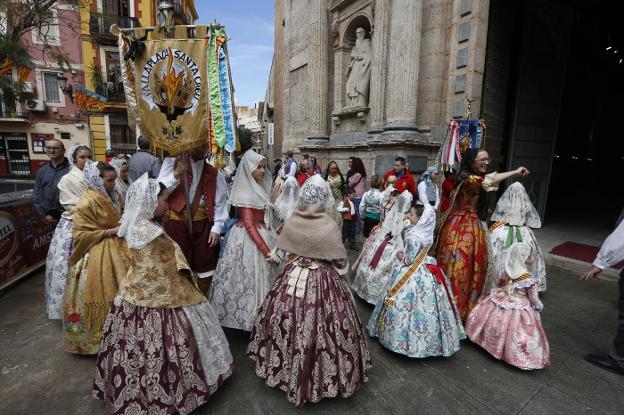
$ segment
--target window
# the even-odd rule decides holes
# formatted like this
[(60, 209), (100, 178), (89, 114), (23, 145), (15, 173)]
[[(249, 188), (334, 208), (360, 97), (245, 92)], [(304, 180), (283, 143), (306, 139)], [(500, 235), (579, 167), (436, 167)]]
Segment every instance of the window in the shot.
[(59, 27), (58, 16), (56, 12), (52, 12), (49, 18), (47, 18), (41, 26), (39, 30), (33, 30), (32, 32), (33, 42), (36, 44), (47, 44), (55, 46), (60, 46), (60, 36)]
[(47, 134), (31, 133), (32, 149), (33, 153), (46, 153), (45, 146), (45, 142), (49, 139), (54, 138), (54, 134)]
[(60, 103), (60, 91), (59, 87), (56, 73), (44, 72), (43, 75), (43, 79), (45, 95), (45, 102)]
[(70, 140), (71, 136), (72, 135), (68, 132), (61, 132), (60, 135), (61, 139), (66, 140)]
[(136, 151), (136, 140), (134, 132), (129, 128), (128, 124), (127, 113), (114, 113), (109, 115), (110, 139), (111, 145), (111, 149), (117, 152), (117, 153), (132, 154)]

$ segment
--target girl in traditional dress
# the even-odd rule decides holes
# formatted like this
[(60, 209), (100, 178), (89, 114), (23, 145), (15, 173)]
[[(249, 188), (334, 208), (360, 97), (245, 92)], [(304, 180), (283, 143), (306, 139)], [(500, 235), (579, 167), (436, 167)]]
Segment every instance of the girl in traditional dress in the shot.
[(487, 201), (486, 192), (497, 190), (499, 183), (513, 176), (525, 176), (529, 173), (526, 168), (520, 167), (513, 171), (502, 173), (491, 173), (486, 175), (490, 161), (489, 154), (484, 149), (470, 149), (462, 154), (461, 170), (457, 175), (455, 188), (452, 195), (449, 211), (442, 214), (442, 224), (437, 247), (437, 258), (439, 266), (451, 281), (456, 302), (463, 321), (476, 303), (484, 287), (487, 271), (487, 228), (484, 222), (487, 215)]
[(117, 175), (115, 190), (119, 195), (122, 201), (126, 201), (125, 200), (129, 185), (131, 184), (128, 174), (128, 162), (124, 159), (117, 158), (112, 160), (110, 164), (115, 168)]
[(364, 193), (359, 206), (359, 211), (363, 219), (364, 224), (363, 227), (363, 234), (365, 238), (369, 237), (372, 229), (380, 223), (381, 217), (381, 206), (384, 195), (382, 192), (383, 188), (383, 176), (374, 175), (371, 179), (371, 189)]
[(152, 218), (162, 216), (168, 208), (158, 182), (145, 174), (129, 187), (126, 207), (118, 234), (126, 240), (129, 251), (130, 261), (127, 274), (121, 283), (103, 330), (100, 352), (97, 359), (93, 395), (108, 402), (112, 407), (114, 414), (137, 413), (176, 413), (187, 414), (207, 402), (232, 371), (233, 361), (226, 338), (213, 309), (198, 287), (196, 279), (180, 248)]
[(242, 158), (236, 174), (229, 200), (229, 204), (237, 208), (238, 221), (230, 231), (224, 253), (217, 265), (209, 297), (223, 326), (248, 331), (252, 329), (260, 306), (271, 285), (270, 269), (267, 260), (275, 241), (275, 233), (270, 227), (271, 222), (270, 217), (269, 195), (271, 188), (271, 177), (266, 171), (266, 158), (249, 149)]
[(327, 212), (336, 222), (341, 228), (342, 224), (342, 218), (341, 213), (337, 211), (338, 204), (343, 200), (346, 188), (345, 180), (336, 162), (334, 161), (330, 161), (323, 175), (323, 179), (327, 181), (330, 187), (333, 199), (332, 203), (329, 206)]
[(541, 321), (539, 311), (543, 310), (543, 305), (539, 299), (537, 287), (538, 279), (528, 271), (528, 261), (533, 253), (530, 245), (524, 242), (514, 242), (507, 251), (504, 262), (504, 272), (498, 282), (497, 286), (483, 296), (471, 312), (466, 323), (466, 331), (471, 341), (481, 346), (496, 358), (522, 369), (541, 369), (551, 364), (548, 342)]
[(116, 236), (120, 218), (120, 212), (113, 201), (118, 196), (114, 192), (116, 173), (112, 166), (90, 162), (84, 166), (84, 179), (88, 187), (74, 211), (73, 243), (73, 251), (69, 259), (70, 268), (66, 283), (64, 295), (64, 322), (63, 327), (66, 350), (73, 353), (84, 354), (96, 354), (99, 350), (101, 333), (103, 325), (113, 300), (116, 296), (119, 284), (126, 274), (127, 268), (127, 260), (125, 242)]
[(58, 185), (59, 191), (59, 200), (65, 211), (60, 218), (51, 241), (46, 261), (45, 280), (45, 290), (48, 319), (60, 320), (63, 318), (63, 295), (69, 266), (68, 259), (72, 252), (73, 240), (72, 236), (74, 208), (87, 188), (82, 171), (86, 162), (90, 160), (92, 156), (89, 148), (83, 145), (76, 144), (71, 147), (69, 153), (70, 171), (60, 179)]
[(502, 195), (491, 218), (495, 223), (489, 228), (490, 244), (488, 274), (488, 283), (485, 289), (491, 289), (490, 285), (495, 284), (497, 277), (503, 274), (505, 253), (514, 242), (526, 242), (531, 248), (532, 254), (528, 260), (527, 266), (532, 274), (538, 281), (538, 291), (546, 291), (546, 271), (545, 262), (539, 245), (531, 228), (541, 228), (541, 220), (524, 187), (520, 182), (514, 182)]
[(436, 221), (435, 211), (431, 205), (427, 204), (423, 206), (412, 206), (408, 216), (410, 224), (403, 232), (404, 250), (397, 251), (393, 273), (385, 290), (386, 294), (377, 304), (368, 324), (369, 335), (378, 337), (381, 344), (392, 351), (414, 358), (421, 358), (433, 356), (449, 356), (459, 350), (461, 340), (466, 337), (458, 311), (454, 302), (450, 284), (432, 257), (427, 255), (433, 239)]
[(363, 251), (357, 263), (356, 275), (351, 287), (359, 297), (371, 304), (376, 305), (383, 296), (385, 287), (392, 274), (395, 252), (403, 249), (401, 233), (405, 225), (405, 215), (409, 210), (412, 200), (412, 194), (406, 190), (401, 194), (381, 225), (380, 230), (374, 236), (368, 237), (373, 239), (367, 247), (367, 251)]
[(307, 402), (316, 402), (327, 397), (347, 397), (356, 392), (367, 379), (367, 371), (371, 367), (370, 356), (365, 337), (349, 288), (341, 276), (347, 273), (347, 253), (341, 242), (339, 228), (326, 212), (326, 208), (333, 200), (329, 186), (318, 174), (307, 180), (301, 189), (298, 207), (285, 225), (271, 256), (271, 262), (286, 262), (285, 268), (277, 278), (263, 303), (251, 335), (247, 353), (256, 363), (256, 374), (265, 379), (268, 386), (279, 388), (287, 393), (287, 399), (299, 407)]
[(283, 225), (293, 212), (297, 204), (299, 189), (299, 185), (296, 178), (292, 177), (288, 177), (283, 185), (281, 194), (277, 199), (273, 207), (277, 232), (279, 233), (281, 228)]

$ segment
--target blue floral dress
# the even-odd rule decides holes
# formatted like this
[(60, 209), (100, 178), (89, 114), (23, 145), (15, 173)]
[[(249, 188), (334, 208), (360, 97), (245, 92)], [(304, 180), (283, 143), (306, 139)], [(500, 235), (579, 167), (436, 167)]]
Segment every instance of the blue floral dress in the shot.
[(417, 224), (406, 228), (403, 236), (405, 249), (403, 261), (396, 259), (392, 274), (385, 289), (385, 294), (377, 304), (368, 324), (369, 335), (378, 337), (381, 344), (390, 350), (414, 358), (421, 358), (433, 356), (449, 356), (459, 350), (461, 342), (466, 336), (456, 305), (452, 297), (452, 287), (433, 257), (427, 255), (428, 248), (432, 241), (433, 229), (435, 225), (435, 213), (430, 206), (426, 206), (425, 211)]

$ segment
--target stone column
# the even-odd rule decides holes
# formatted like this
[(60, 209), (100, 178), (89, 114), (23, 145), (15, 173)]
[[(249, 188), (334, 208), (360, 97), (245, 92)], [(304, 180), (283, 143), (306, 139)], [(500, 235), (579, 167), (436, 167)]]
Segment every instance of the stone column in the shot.
[(382, 133), (385, 121), (386, 93), (386, 84), (389, 30), (390, 0), (376, 0), (375, 5), (374, 28), (372, 35), (372, 56), (371, 79), (369, 104), (370, 110), (370, 124), (369, 133)]
[(416, 114), (418, 83), (420, 59), (421, 24), (422, 0), (393, 0), (392, 6), (388, 52), (388, 57), (386, 103), (386, 123), (384, 135), (394, 135), (394, 132), (416, 132)]
[(328, 54), (329, 32), (328, 11), (326, 1), (315, 1), (311, 9), (312, 14), (309, 19), (313, 22), (311, 26), (310, 58), (309, 62), (311, 82), (312, 89), (309, 97), (310, 119), (310, 132), (308, 136), (308, 140), (328, 140)]

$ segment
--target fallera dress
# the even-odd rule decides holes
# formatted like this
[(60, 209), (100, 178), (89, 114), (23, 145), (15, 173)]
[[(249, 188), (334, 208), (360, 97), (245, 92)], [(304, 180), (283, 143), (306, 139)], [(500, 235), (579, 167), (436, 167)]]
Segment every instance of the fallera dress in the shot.
[(526, 261), (530, 254), (531, 246), (522, 242), (515, 242), (506, 255), (506, 264), (517, 262), (521, 266), (505, 266), (507, 277), (499, 280), (497, 287), (493, 288), (481, 298), (471, 312), (466, 322), (466, 332), (471, 341), (482, 347), (495, 357), (521, 369), (541, 369), (550, 365), (551, 361), (548, 341), (541, 322), (540, 313), (543, 307), (538, 297), (537, 279), (526, 269)]
[(400, 235), (404, 225), (404, 216), (411, 204), (412, 196), (409, 191), (403, 191), (379, 228), (371, 233), (359, 257), (356, 262), (355, 277), (351, 285), (354, 292), (361, 298), (372, 305), (376, 305), (385, 293), (386, 286), (392, 275), (395, 255), (397, 251), (403, 249), (402, 240)]
[[(286, 264), (263, 302), (253, 329), (247, 353), (255, 362), (256, 374), (265, 380), (267, 385), (285, 391), (288, 400), (297, 406), (331, 397), (347, 397), (353, 395), (368, 379), (368, 371), (371, 365), (366, 337), (348, 286), (342, 277), (347, 272), (348, 266), (345, 249), (340, 238), (340, 231), (336, 224), (324, 211), (329, 197), (329, 188), (320, 176), (314, 176), (301, 187), (302, 197), (310, 200), (306, 206), (300, 206), (287, 221), (271, 255), (274, 261)], [(319, 191), (325, 195), (317, 200)], [(316, 200), (316, 206), (309, 205)]]
[(425, 211), (417, 224), (409, 226), (403, 233), (405, 249), (403, 261), (396, 259), (392, 276), (388, 282), (385, 295), (377, 304), (368, 323), (368, 331), (371, 336), (377, 337), (382, 345), (392, 351), (414, 358), (422, 358), (434, 356), (449, 356), (458, 351), (460, 347), (460, 341), (466, 337), (458, 311), (453, 299), (450, 285), (443, 273), (436, 264), (436, 260), (426, 254), (433, 240), (433, 233), (435, 226), (435, 213), (431, 205), (425, 205)]
[(446, 219), (443, 223), (439, 236), (437, 254), (438, 265), (451, 282), (457, 306), (462, 320), (466, 319), (470, 311), (476, 304), (482, 292), (486, 280), (488, 256), (488, 230), (484, 222), (480, 220), (478, 212), (479, 197), (481, 189), (488, 191), (497, 190), (491, 184), (496, 172), (485, 176), (472, 175), (462, 182), (455, 191), (454, 201), (451, 205)]

